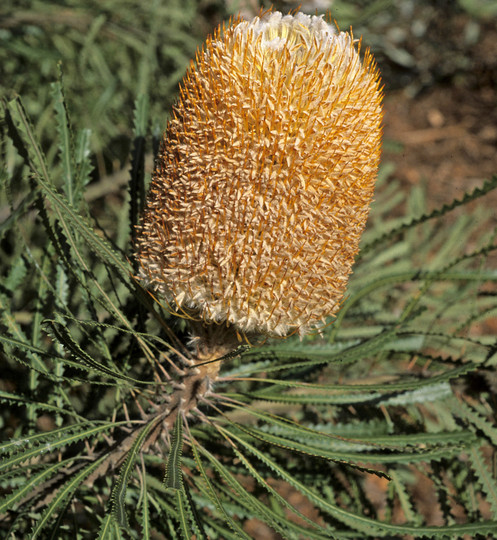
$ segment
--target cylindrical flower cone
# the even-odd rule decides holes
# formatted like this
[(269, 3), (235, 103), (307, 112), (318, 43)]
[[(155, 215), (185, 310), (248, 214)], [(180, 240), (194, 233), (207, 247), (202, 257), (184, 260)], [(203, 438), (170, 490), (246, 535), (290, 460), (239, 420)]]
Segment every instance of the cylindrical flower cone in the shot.
[(207, 325), (222, 325), (231, 336), (238, 334), (284, 336), (297, 332), (303, 335), (323, 325), (340, 307), (373, 195), (381, 147), (382, 95), (378, 71), (368, 50), (362, 61), (351, 33), (338, 32), (321, 17), (298, 14), (283, 16), (277, 12), (268, 12), (250, 22), (237, 19), (208, 38), (181, 84), (180, 95), (162, 142), (146, 206), (138, 231), (137, 248), (141, 279), (177, 310), (185, 309)]

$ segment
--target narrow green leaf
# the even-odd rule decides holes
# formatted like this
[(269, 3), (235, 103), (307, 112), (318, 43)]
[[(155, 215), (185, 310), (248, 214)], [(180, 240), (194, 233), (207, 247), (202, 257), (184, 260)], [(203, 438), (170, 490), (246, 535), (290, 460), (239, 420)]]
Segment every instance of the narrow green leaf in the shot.
[[(42, 355), (47, 355), (46, 351), (29, 343), (26, 339), (26, 341), (19, 339), (7, 336), (0, 334), (0, 341), (9, 346), (23, 350), (27, 352), (34, 353)], [(21, 331), (15, 333), (20, 337), (24, 337)], [(3, 305), (1, 301), (2, 299), (0, 294), (0, 309)], [(50, 356), (57, 358), (56, 356), (52, 355)]]
[(449, 383), (445, 382), (434, 384), (429, 384), (428, 381), (425, 385), (412, 391), (403, 392), (397, 395), (391, 396), (392, 397), (387, 396), (381, 399), (380, 403), (387, 406), (396, 406), (400, 405), (405, 406), (417, 403), (427, 403), (440, 400), (444, 400), (452, 397), (453, 395), (452, 389)]
[(233, 447), (233, 450), (237, 456), (245, 466), (249, 472), (251, 476), (281, 504), (317, 531), (328, 533), (332, 532), (320, 526), (305, 516), (296, 508), (285, 499), (268, 484), (257, 471), (245, 456), (237, 447)]
[(169, 453), (166, 466), (165, 483), (165, 487), (177, 490), (181, 489), (182, 483), (181, 457), (183, 442), (183, 421), (181, 413), (178, 412), (174, 425)]
[(12, 262), (9, 269), (7, 276), (2, 279), (2, 287), (7, 290), (11, 292), (16, 291), (21, 284), (25, 281), (27, 270), (25, 261), (22, 256), (18, 255)]
[(438, 208), (429, 213), (423, 215), (399, 226), (375, 239), (362, 247), (358, 257), (362, 257), (370, 251), (380, 245), (385, 245), (387, 241), (404, 232), (418, 225), (435, 218), (440, 217), (457, 208), (484, 196), (491, 191), (497, 188), (497, 175), (485, 182), (482, 187), (477, 187), (471, 192), (466, 192), (461, 199), (455, 199), (451, 204), (445, 204), (440, 208)]
[[(4, 450), (17, 448), (19, 449), (13, 457), (0, 462), (0, 472), (9, 469), (34, 457), (40, 457), (61, 447), (70, 445), (82, 439), (87, 439), (121, 425), (129, 425), (129, 421), (113, 422), (95, 426), (91, 423), (81, 426), (62, 428), (46, 434), (38, 435), (10, 442), (0, 446), (0, 451)], [(37, 447), (26, 450), (21, 449), (26, 445), (36, 441), (38, 443)]]
[(188, 483), (182, 481), (181, 487), (181, 491), (183, 495), (183, 499), (191, 527), (193, 530), (194, 536), (200, 540), (208, 540), (208, 537), (203, 525), (202, 521), (197, 510), (192, 496), (190, 490)]
[[(291, 380), (286, 380), (266, 378), (258, 378), (254, 377), (248, 378), (243, 377), (243, 380), (247, 380), (252, 382), (283, 387), (325, 391), (327, 392), (331, 391), (339, 393), (341, 395), (351, 392), (367, 392), (372, 391), (384, 393), (392, 393), (405, 390), (413, 390), (424, 387), (427, 384), (433, 384), (445, 382), (459, 377), (477, 368), (476, 364), (469, 362), (467, 364), (461, 365), (448, 370), (444, 373), (439, 374), (424, 378), (414, 378), (406, 380), (403, 376), (401, 380), (393, 379), (383, 384), (349, 384), (345, 383), (339, 384), (323, 384), (302, 382)], [(255, 399), (266, 399), (266, 393), (272, 393), (272, 389), (263, 388), (243, 395), (249, 395)], [(452, 359), (445, 357), (438, 357), (419, 354), (421, 357), (445, 363), (449, 361), (456, 362), (462, 361), (460, 359)], [(231, 397), (237, 394), (226, 393), (223, 394)]]
[(141, 508), (140, 506), (141, 514), (141, 536), (142, 540), (150, 540), (151, 536), (149, 504), (148, 497), (147, 475), (146, 474), (145, 467), (142, 467), (141, 484)]
[(219, 460), (204, 448), (200, 446), (199, 449), (207, 458), (225, 481), (230, 488), (234, 491), (235, 495), (230, 495), (235, 499), (237, 503), (242, 505), (249, 509), (253, 516), (257, 516), (264, 521), (284, 537), (286, 537), (287, 529), (280, 524), (281, 516), (276, 515), (270, 508), (266, 506), (246, 490), (238, 481)]
[(265, 453), (261, 452), (240, 437), (233, 436), (236, 440), (281, 477), (297, 489), (319, 508), (345, 524), (362, 533), (383, 537), (391, 534), (404, 535), (412, 535), (416, 537), (441, 535), (450, 535), (454, 537), (458, 534), (469, 534), (479, 532), (486, 532), (497, 526), (497, 522), (488, 522), (473, 523), (443, 527), (423, 527), (395, 525), (378, 521), (352, 513), (340, 507), (325, 500), (309, 487), (301, 483), (292, 475), (288, 473), (278, 465)]
[[(373, 292), (377, 290), (406, 282), (416, 281), (425, 281), (424, 288), (436, 281), (479, 281), (484, 278), (480, 276), (478, 271), (457, 271), (452, 269), (463, 261), (482, 255), (497, 248), (491, 243), (470, 253), (465, 254), (458, 259), (452, 260), (442, 269), (430, 271), (419, 270), (414, 270), (410, 269), (403, 272), (398, 272), (386, 273), (382, 270), (379, 277), (365, 284), (347, 299), (338, 313), (330, 332), (330, 340), (334, 340), (340, 330), (342, 321), (346, 318), (352, 307), (358, 304), (360, 300), (368, 296)], [(486, 274), (486, 278), (493, 281), (497, 278), (497, 273), (493, 270), (489, 270)], [(422, 296), (423, 295), (419, 295), (419, 300)]]
[(185, 504), (184, 495), (181, 489), (177, 489), (175, 492), (175, 498), (176, 508), (178, 512), (179, 518), (179, 522), (182, 534), (183, 540), (191, 540), (192, 534), (189, 524), (187, 514), (187, 510)]
[(125, 499), (126, 491), (130, 476), (140, 449), (150, 432), (162, 418), (158, 417), (153, 419), (140, 430), (127, 454), (126, 459), (120, 470), (111, 494), (112, 506), (112, 512), (117, 523), (122, 527), (128, 529), (128, 522), (125, 507)]
[(70, 409), (65, 409), (62, 407), (32, 400), (20, 394), (13, 394), (0, 390), (0, 401), (4, 401), (8, 402), (12, 405), (15, 405), (28, 407), (32, 407), (36, 410), (43, 410), (69, 416), (83, 423), (86, 419)]
[(103, 262), (112, 266), (119, 274), (125, 283), (129, 283), (132, 275), (132, 269), (125, 259), (119, 254), (115, 252), (108, 242), (94, 232), (91, 226), (82, 218), (65, 198), (55, 190), (50, 177), (44, 156), (36, 140), (31, 126), (19, 98), (8, 103), (8, 108), (10, 124), (18, 133), (18, 138), (25, 143), (23, 152), (28, 158), (37, 183), (61, 220), (67, 222), (70, 227), (85, 240), (88, 245)]
[[(18, 340), (10, 339), (0, 334), (0, 341), (9, 344), (14, 345), (20, 349), (35, 350), (46, 359), (51, 362), (51, 360), (61, 362), (78, 370), (82, 370), (92, 374), (96, 373), (92, 368), (80, 362), (75, 362), (52, 353), (48, 353), (34, 347), (28, 343), (19, 342)], [(77, 376), (72, 375), (70, 377), (60, 376), (47, 372), (45, 365), (43, 370), (34, 367), (32, 363), (25, 361), (21, 356), (11, 354), (6, 350), (5, 356), (15, 362), (19, 363), (40, 375), (54, 382), (60, 383), (62, 380), (72, 386), (75, 382), (88, 383), (88, 378), (84, 379)], [(95, 385), (110, 386), (122, 386), (122, 382), (113, 382), (108, 380), (102, 381), (92, 378), (91, 383)], [(143, 384), (153, 384), (155, 383), (149, 382)]]
[(98, 540), (115, 540), (114, 530), (116, 524), (114, 518), (113, 514), (110, 512), (105, 515), (100, 528), (99, 533)]
[(30, 344), (26, 336), (10, 310), (10, 304), (5, 295), (0, 293), (0, 321), (5, 325), (6, 331), (0, 333), (0, 343), (3, 343), (8, 352), (13, 348), (18, 348), (24, 351), (32, 366), (39, 371), (43, 373), (47, 373), (47, 368), (40, 355), (45, 354), (43, 350)]
[[(43, 257), (41, 266), (35, 265), (38, 271), (38, 283), (36, 293), (36, 299), (32, 325), (31, 326), (31, 343), (38, 347), (43, 344), (42, 322), (44, 309), (47, 303), (48, 293), (49, 292), (48, 277), (52, 272), (52, 262), (48, 249)], [(37, 371), (31, 369), (29, 375), (29, 386), (30, 392), (35, 393), (39, 379)], [(36, 414), (37, 406), (28, 407), (28, 418), (34, 422), (37, 416)]]
[(459, 401), (455, 399), (450, 401), (455, 414), (461, 418), (466, 420), (471, 428), (479, 432), (486, 437), (493, 443), (494, 447), (497, 447), (497, 428), (488, 421), (471, 407), (465, 403)]
[[(81, 129), (77, 135), (75, 153), (75, 162), (77, 167), (76, 174), (76, 195), (83, 194), (86, 187), (89, 183), (91, 179), (91, 174), (93, 169), (93, 165), (91, 161), (90, 143), (91, 135), (91, 129)], [(76, 206), (79, 201), (77, 196), (76, 198)], [(81, 196), (81, 201), (84, 199)]]
[(8, 216), (0, 225), (0, 241), (8, 231), (15, 226), (15, 225), (20, 219), (25, 214), (30, 210), (33, 203), (40, 194), (36, 190), (31, 190), (18, 204), (16, 208), (12, 210)]
[(237, 538), (243, 538), (246, 540), (250, 540), (250, 536), (239, 526), (237, 522), (232, 519), (225, 510), (223, 504), (222, 504), (216, 491), (204, 468), (199, 454), (197, 448), (197, 442), (193, 440), (191, 446), (195, 461), (198, 469), (204, 482), (208, 496), (218, 510), (222, 515), (225, 521), (232, 530), (234, 531)]
[(67, 501), (63, 502), (59, 510), (58, 515), (54, 523), (50, 528), (50, 532), (48, 533), (47, 540), (59, 540), (61, 533), (60, 527), (61, 527), (66, 513), (71, 502), (70, 500), (65, 500)]
[(360, 392), (352, 393), (331, 393), (333, 392), (319, 393), (310, 389), (303, 393), (288, 393), (270, 394), (266, 392), (262, 393), (252, 392), (240, 394), (227, 393), (223, 394), (231, 398), (236, 399), (251, 398), (256, 400), (297, 404), (313, 404), (317, 405), (330, 404), (338, 405), (343, 404), (350, 404), (365, 403), (378, 400), (383, 395), (377, 392), (373, 393)]
[[(284, 430), (291, 430), (301, 435), (309, 437), (324, 437), (331, 441), (335, 438), (342, 440), (342, 437), (338, 437), (332, 433), (326, 433), (316, 430), (292, 420), (275, 414), (267, 413), (262, 410), (257, 409), (251, 406), (242, 406), (230, 402), (226, 402), (225, 405), (233, 409), (245, 412), (268, 423), (281, 428)], [(232, 424), (244, 429), (248, 427), (233, 423), (228, 417), (228, 421)]]
[[(0, 454), (11, 454), (16, 452), (20, 452), (23, 447), (29, 447), (35, 444), (39, 444), (43, 442), (47, 439), (55, 438), (59, 438), (81, 428), (84, 424), (74, 424), (57, 429), (48, 433), (43, 432), (38, 434), (25, 437), (11, 439), (11, 440), (0, 445)], [(85, 425), (91, 425), (89, 422)]]
[(56, 114), (56, 124), (58, 133), (59, 151), (62, 165), (64, 188), (65, 194), (69, 203), (74, 205), (75, 200), (78, 196), (75, 192), (75, 186), (73, 152), (71, 137), (71, 131), (62, 86), (62, 76), (60, 64), (59, 65), (59, 80), (51, 85), (52, 95), (54, 99), (54, 106)]
[(492, 512), (492, 516), (497, 522), (497, 483), (488, 467), (485, 463), (481, 451), (477, 446), (473, 446), (469, 452), (469, 454), (473, 468), (479, 483), (481, 485), (482, 489), (486, 496), (486, 500), (489, 504)]
[(142, 93), (136, 98), (134, 106), (134, 113), (133, 117), (134, 123), (134, 136), (146, 136), (149, 120), (149, 113), (150, 105), (149, 98), (148, 94)]
[(5, 117), (10, 137), (20, 155), (28, 164), (33, 169), (40, 172), (47, 181), (50, 182), (50, 177), (44, 155), (41, 151), (37, 143), (33, 134), (34, 130), (26, 114), (23, 106), (19, 97), (17, 97), (4, 105)]
[[(72, 355), (80, 360), (97, 372), (103, 375), (108, 376), (123, 381), (134, 384), (142, 384), (142, 382), (138, 380), (123, 374), (107, 367), (92, 358), (89, 354), (84, 351), (72, 337), (67, 329), (64, 325), (51, 321), (50, 326), (54, 335), (57, 339)], [(150, 384), (146, 381), (143, 381), (143, 384)]]
[[(386, 345), (396, 334), (396, 328), (389, 330), (385, 330), (374, 336), (339, 352), (330, 353), (327, 351), (319, 351), (319, 349), (295, 350), (279, 350), (274, 348), (270, 348), (256, 352), (252, 350), (246, 353), (242, 353), (242, 358), (253, 355), (260, 357), (270, 358), (271, 360), (265, 363), (263, 368), (259, 364), (252, 365), (243, 363), (238, 370), (234, 370), (233, 374), (240, 376), (249, 375), (256, 371), (272, 372), (332, 363), (339, 363), (342, 365), (354, 362), (383, 350)], [(299, 362), (285, 363), (281, 361), (287, 359), (298, 358)]]
[(401, 506), (405, 516), (408, 523), (412, 523), (416, 525), (421, 525), (422, 520), (415, 510), (411, 501), (408, 493), (398, 474), (395, 470), (391, 469), (389, 473), (395, 488)]
[(70, 478), (60, 487), (51, 503), (49, 505), (45, 510), (40, 518), (37, 522), (30, 537), (31, 540), (38, 538), (46, 524), (57, 510), (62, 507), (80, 486), (87, 476), (88, 477), (107, 457), (106, 453), (98, 459)]
[(0, 504), (0, 515), (9, 509), (18, 502), (27, 494), (37, 486), (55, 474), (60, 468), (68, 463), (68, 459), (67, 461), (62, 461), (53, 465), (46, 467), (39, 473), (35, 475), (27, 477), (23, 486), (6, 496)]
[[(297, 442), (288, 438), (270, 434), (253, 427), (236, 424), (237, 428), (250, 435), (258, 441), (271, 444), (277, 447), (297, 452), (305, 455), (319, 457), (324, 459), (347, 464), (353, 466), (363, 463), (381, 464), (386, 463), (407, 463), (426, 462), (443, 459), (451, 455), (457, 455), (463, 450), (461, 446), (452, 447), (446, 446), (440, 448), (436, 447), (431, 449), (422, 448), (396, 451), (375, 452), (373, 443), (365, 441), (357, 441), (349, 440), (350, 444), (347, 450), (337, 450), (330, 444), (328, 448), (313, 444), (314, 441), (310, 438), (308, 443)], [(234, 435), (233, 430), (228, 431)], [(381, 472), (375, 472), (381, 476)]]
[(149, 99), (147, 94), (140, 94), (135, 101), (134, 116), (134, 136), (133, 149), (131, 161), (131, 179), (129, 185), (129, 222), (131, 226), (136, 225), (145, 199), (145, 184), (144, 175), (145, 153), (145, 138), (147, 130), (149, 110)]

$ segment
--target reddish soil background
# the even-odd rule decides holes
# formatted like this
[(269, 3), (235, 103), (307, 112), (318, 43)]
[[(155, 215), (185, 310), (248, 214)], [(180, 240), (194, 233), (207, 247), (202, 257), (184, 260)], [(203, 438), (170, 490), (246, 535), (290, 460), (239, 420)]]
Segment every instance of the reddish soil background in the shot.
[[(433, 8), (426, 32), (421, 38), (408, 37), (403, 44), (416, 63), (411, 72), (410, 86), (394, 89), (401, 76), (393, 65), (380, 63), (385, 78), (385, 142), (383, 159), (396, 165), (394, 175), (408, 186), (422, 182), (426, 185), (431, 203), (435, 206), (448, 202), (477, 186), (497, 173), (497, 31), (496, 20), (473, 20), (467, 13)], [(472, 43), (465, 42), (465, 36), (473, 25), (477, 26), (478, 34)], [(483, 203), (497, 209), (497, 194), (493, 193)], [(402, 152), (391, 151), (389, 140), (402, 144)]]
[[(408, 98), (402, 90), (386, 95), (384, 136), (386, 141), (390, 140), (402, 143), (402, 152), (390, 151), (387, 144), (382, 158), (396, 165), (395, 176), (407, 185), (424, 183), (429, 193), (429, 199), (434, 206), (450, 201), (477, 186), (497, 172), (497, 92), (495, 87), (472, 88), (437, 85), (415, 99)], [(484, 204), (497, 204), (496, 194), (492, 193)]]

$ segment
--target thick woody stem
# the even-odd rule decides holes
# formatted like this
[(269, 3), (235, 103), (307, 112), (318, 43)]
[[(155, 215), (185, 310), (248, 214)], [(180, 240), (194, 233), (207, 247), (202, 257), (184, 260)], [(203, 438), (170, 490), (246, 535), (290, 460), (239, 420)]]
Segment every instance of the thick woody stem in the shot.
[[(142, 451), (146, 452), (163, 436), (172, 430), (178, 414), (187, 415), (196, 408), (200, 399), (208, 395), (218, 375), (223, 357), (236, 349), (240, 344), (241, 338), (232, 328), (221, 325), (205, 325), (199, 322), (193, 322), (191, 325), (193, 337), (191, 343), (195, 350), (194, 359), (183, 370), (184, 374), (180, 380), (174, 384), (174, 389), (167, 402), (153, 413), (146, 416), (143, 421), (158, 421), (148, 436), (142, 447)], [(139, 427), (126, 437), (109, 455), (99, 469), (98, 475), (92, 475), (89, 481), (93, 482), (95, 477), (105, 473), (110, 467), (116, 469), (124, 460), (127, 452), (134, 442), (139, 431)]]
[(187, 414), (196, 407), (200, 398), (207, 395), (218, 375), (223, 357), (237, 348), (240, 344), (241, 338), (233, 328), (223, 325), (207, 325), (201, 322), (191, 321), (190, 325), (193, 335), (191, 343), (195, 350), (195, 358), (185, 370), (186, 374), (175, 386), (175, 391), (171, 394), (167, 409), (164, 425), (167, 429), (171, 429), (179, 412)]

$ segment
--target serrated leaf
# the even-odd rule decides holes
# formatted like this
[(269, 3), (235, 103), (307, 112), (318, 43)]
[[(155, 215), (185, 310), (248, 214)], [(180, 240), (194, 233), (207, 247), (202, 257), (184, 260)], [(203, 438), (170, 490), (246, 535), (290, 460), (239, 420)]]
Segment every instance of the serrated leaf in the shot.
[(402, 405), (404, 406), (417, 403), (426, 403), (432, 401), (443, 400), (453, 396), (452, 387), (446, 382), (435, 384), (425, 384), (424, 386), (409, 392), (404, 392), (398, 395), (381, 400), (381, 404), (393, 406)]
[[(302, 382), (293, 380), (287, 380), (266, 378), (248, 377), (241, 377), (242, 380), (285, 388), (314, 389), (322, 391), (333, 391), (341, 394), (345, 394), (349, 392), (367, 392), (372, 391), (384, 393), (391, 393), (408, 390), (414, 390), (425, 387), (427, 385), (442, 383), (461, 376), (471, 371), (476, 370), (478, 366), (471, 362), (452, 368), (443, 373), (422, 378), (413, 378), (409, 380), (398, 377), (385, 383), (367, 384), (349, 384), (345, 382), (341, 384), (323, 384)], [(452, 358), (431, 356), (419, 353), (421, 357), (435, 361), (439, 361), (445, 363), (450, 362), (459, 362), (462, 360)], [(263, 389), (245, 394), (257, 399), (265, 399), (266, 392), (271, 393), (273, 389)], [(232, 397), (237, 394), (225, 393), (225, 395)]]
[(58, 217), (62, 222), (66, 222), (71, 228), (84, 239), (87, 244), (103, 262), (112, 266), (126, 283), (129, 283), (132, 273), (132, 269), (124, 258), (115, 252), (108, 242), (94, 232), (85, 219), (80, 216), (66, 199), (54, 189), (43, 153), (37, 143), (32, 129), (19, 99), (15, 99), (8, 104), (9, 124), (12, 128), (17, 130), (20, 140), (24, 141), (25, 146), (23, 152), (27, 157), (35, 175), (36, 181), (47, 199), (51, 204)]
[(183, 500), (185, 504), (186, 512), (188, 516), (191, 527), (196, 538), (204, 540), (208, 540), (208, 537), (205, 531), (201, 520), (195, 506), (190, 490), (188, 483), (183, 482), (181, 486), (181, 491), (183, 495)]
[[(61, 362), (76, 369), (85, 371), (93, 374), (95, 371), (91, 368), (83, 364), (76, 362), (70, 360), (52, 353), (48, 353), (30, 344), (0, 335), (0, 342), (19, 349), (29, 351), (34, 351), (48, 360), (53, 360)], [(83, 379), (79, 377), (72, 375), (68, 377), (57, 375), (47, 372), (45, 365), (43, 370), (36, 368), (30, 363), (24, 360), (17, 355), (15, 356), (6, 352), (6, 356), (15, 362), (19, 363), (40, 375), (57, 383), (64, 381), (72, 385), (76, 382), (87, 383), (89, 379)], [(93, 379), (91, 384), (107, 386), (119, 386), (121, 383), (106, 381), (101, 381)]]
[(134, 105), (134, 112), (133, 116), (134, 124), (134, 135), (144, 137), (147, 133), (147, 128), (149, 120), (149, 113), (150, 103), (148, 94), (142, 93), (136, 99)]
[(47, 373), (47, 368), (40, 356), (46, 353), (43, 350), (30, 344), (22, 329), (11, 312), (9, 303), (4, 295), (0, 293), (0, 320), (6, 328), (6, 331), (0, 333), (0, 341), (8, 351), (14, 348), (19, 348), (25, 352), (33, 367), (40, 372)]
[[(288, 438), (270, 434), (253, 427), (236, 425), (240, 430), (252, 436), (255, 440), (270, 444), (283, 449), (289, 450), (310, 456), (318, 457), (336, 462), (344, 463), (353, 467), (358, 464), (365, 463), (375, 464), (428, 462), (434, 460), (439, 460), (449, 456), (459, 454), (462, 448), (458, 446), (454, 447), (446, 446), (439, 448), (402, 450), (398, 451), (390, 450), (379, 453), (372, 442), (352, 441), (347, 450), (338, 450), (330, 444), (328, 448), (315, 445), (310, 437), (308, 443), (300, 443)], [(377, 475), (383, 476), (378, 470)], [(232, 435), (234, 431), (228, 430)]]
[(25, 478), (25, 481), (21, 487), (5, 497), (1, 503), (0, 501), (0, 515), (7, 511), (14, 505), (23, 499), (24, 496), (55, 474), (61, 467), (67, 464), (69, 460), (65, 461), (62, 461), (50, 466), (45, 466), (43, 470), (37, 474)]
[(141, 504), (140, 511), (141, 517), (140, 521), (141, 525), (141, 536), (142, 540), (150, 540), (151, 534), (150, 514), (149, 507), (148, 494), (147, 477), (145, 467), (142, 467), (141, 484)]
[[(38, 435), (0, 445), (0, 451), (17, 450), (14, 456), (0, 462), (0, 472), (9, 469), (34, 457), (40, 457), (47, 453), (51, 453), (58, 448), (70, 445), (82, 439), (88, 439), (116, 427), (129, 424), (126, 420), (122, 422), (112, 422), (96, 426), (89, 422), (86, 425), (74, 427), (62, 428), (46, 434)], [(33, 443), (34, 442), (38, 443), (37, 447), (26, 450), (22, 450), (22, 446)]]
[(396, 492), (402, 509), (408, 523), (412, 523), (416, 525), (421, 525), (421, 519), (415, 510), (411, 501), (408, 493), (398, 474), (395, 470), (389, 470), (389, 474), (393, 483)]
[(99, 533), (98, 540), (115, 540), (115, 529), (117, 525), (111, 512), (105, 515), (100, 528)]
[[(140, 94), (135, 101), (134, 116), (134, 137), (132, 154), (131, 159), (131, 178), (129, 184), (129, 224), (133, 227), (138, 223), (138, 219), (145, 199), (145, 173), (144, 169), (145, 165), (145, 137), (147, 129), (149, 110), (149, 99), (147, 94)], [(136, 233), (133, 228), (132, 233), (133, 239)]]
[(182, 433), (183, 422), (182, 415), (178, 412), (174, 425), (169, 453), (166, 465), (166, 472), (164, 482), (166, 487), (176, 490), (181, 489), (182, 483), (181, 457), (183, 442), (183, 431)]
[(334, 340), (340, 331), (342, 322), (346, 317), (351, 309), (363, 299), (376, 290), (406, 282), (425, 281), (425, 288), (434, 281), (479, 281), (483, 279), (487, 279), (492, 281), (497, 278), (497, 273), (493, 270), (485, 271), (485, 276), (479, 274), (479, 271), (464, 270), (462, 271), (453, 270), (453, 267), (464, 261), (469, 260), (497, 249), (492, 240), (488, 245), (465, 254), (458, 259), (450, 260), (445, 267), (441, 269), (428, 271), (419, 269), (400, 272), (385, 273), (383, 268), (378, 277), (366, 283), (346, 300), (337, 315), (330, 333), (330, 340)]
[(491, 472), (485, 463), (480, 450), (477, 446), (472, 446), (469, 453), (473, 469), (485, 495), (486, 495), (486, 500), (489, 504), (492, 512), (492, 516), (497, 522), (497, 483)]
[(80, 486), (87, 476), (100, 465), (101, 462), (107, 458), (107, 454), (105, 454), (93, 463), (92, 463), (70, 478), (59, 488), (53, 500), (45, 510), (36, 524), (30, 537), (31, 540), (38, 538), (41, 532), (55, 512), (67, 502), (68, 500)]
[(261, 485), (277, 500), (284, 506), (314, 529), (321, 532), (331, 532), (320, 526), (305, 516), (296, 508), (285, 499), (278, 493), (265, 481), (240, 450), (235, 446), (232, 448), (236, 455), (246, 467), (252, 477)]
[(485, 181), (482, 187), (477, 187), (471, 192), (466, 192), (461, 199), (455, 199), (449, 204), (445, 204), (440, 208), (434, 210), (417, 218), (412, 219), (408, 222), (403, 224), (384, 234), (367, 244), (363, 245), (359, 254), (359, 258), (362, 257), (374, 248), (380, 245), (384, 245), (390, 239), (416, 226), (435, 218), (440, 217), (457, 208), (465, 205), (479, 198), (484, 196), (491, 191), (497, 188), (497, 174), (492, 179)]
[(2, 286), (9, 291), (13, 292), (18, 288), (25, 279), (27, 270), (24, 258), (21, 256), (17, 256), (14, 260), (11, 265), (8, 273), (6, 277), (2, 279)]
[(42, 402), (31, 400), (19, 394), (13, 394), (0, 390), (0, 401), (4, 401), (9, 403), (12, 405), (32, 407), (37, 410), (43, 410), (65, 415), (72, 417), (80, 422), (87, 420), (72, 410), (69, 410), (57, 405), (53, 405)]
[(15, 438), (0, 445), (0, 454), (10, 454), (21, 451), (21, 448), (25, 446), (30, 446), (34, 444), (39, 444), (48, 438), (57, 437), (73, 432), (81, 427), (81, 424), (76, 424), (63, 427), (48, 433), (43, 432), (38, 434), (20, 438)]
[(80, 201), (78, 196), (81, 192), (81, 201), (84, 200), (82, 196), (86, 187), (89, 183), (91, 179), (91, 174), (93, 170), (93, 165), (90, 158), (90, 149), (91, 129), (83, 129), (78, 132), (76, 140), (75, 149), (76, 177), (76, 198), (75, 203), (77, 207)]
[(6, 233), (12, 228), (13, 228), (20, 219), (22, 217), (30, 210), (33, 203), (39, 195), (39, 194), (36, 190), (32, 190), (27, 194), (24, 197), (18, 204), (16, 208), (12, 210), (8, 216), (0, 225), (0, 241)]
[(57, 339), (76, 358), (80, 360), (89, 367), (102, 375), (116, 379), (125, 382), (135, 384), (148, 384), (148, 381), (140, 381), (109, 368), (101, 363), (92, 358), (89, 354), (84, 351), (72, 337), (64, 325), (51, 321), (50, 326), (53, 334)]
[(295, 393), (281, 393), (277, 394), (250, 392), (241, 394), (225, 393), (226, 396), (238, 400), (245, 398), (251, 398), (255, 400), (278, 402), (282, 403), (303, 404), (311, 404), (320, 405), (327, 404), (332, 405), (365, 403), (377, 400), (383, 396), (379, 392), (371, 393), (362, 392), (350, 393), (331, 393), (333, 392), (320, 393), (309, 389), (305, 392)]
[(345, 510), (340, 507), (325, 500), (309, 487), (304, 485), (293, 476), (285, 471), (265, 453), (261, 452), (244, 440), (235, 436), (234, 438), (279, 476), (299, 491), (318, 507), (343, 523), (357, 531), (376, 535), (381, 537), (393, 534), (400, 535), (412, 535), (416, 537), (452, 535), (463, 534), (480, 531), (486, 532), (497, 526), (497, 522), (488, 522), (473, 523), (443, 527), (404, 526), (381, 522)]
[(237, 496), (232, 496), (238, 503), (249, 508), (253, 515), (258, 515), (259, 519), (263, 519), (270, 526), (285, 537), (287, 532), (284, 527), (280, 524), (281, 516), (278, 516), (245, 489), (229, 471), (226, 467), (221, 464), (214, 456), (203, 447), (198, 448), (207, 458), (220, 475)]
[(75, 193), (74, 163), (73, 156), (74, 152), (72, 146), (70, 125), (62, 87), (62, 75), (59, 63), (59, 77), (58, 81), (51, 84), (52, 95), (54, 100), (54, 106), (56, 114), (59, 148), (59, 152), (62, 165), (64, 187), (64, 191), (69, 203), (74, 205), (76, 198), (82, 195)]
[[(250, 351), (244, 354), (242, 352), (242, 358), (249, 356), (265, 357), (275, 359), (267, 361), (262, 369), (267, 373), (304, 367), (333, 363), (339, 363), (342, 365), (354, 362), (382, 350), (389, 341), (396, 333), (396, 329), (392, 329), (383, 331), (373, 337), (353, 345), (339, 352), (320, 351), (316, 349), (300, 350), (288, 350), (273, 348), (268, 348), (261, 351)], [(256, 371), (260, 371), (261, 367), (257, 364), (255, 366), (251, 366), (244, 363), (238, 370), (232, 372), (238, 376), (248, 375)], [(301, 361), (286, 363), (282, 362), (282, 360), (296, 358)]]
[(190, 540), (192, 537), (192, 533), (190, 528), (188, 519), (187, 514), (187, 510), (182, 490), (179, 489), (175, 491), (175, 496), (174, 496), (177, 512), (178, 510), (178, 517), (183, 540)]
[(468, 421), (470, 427), (481, 432), (485, 436), (492, 441), (493, 445), (497, 447), (497, 428), (488, 421), (476, 411), (468, 405), (466, 403), (460, 402), (454, 399), (451, 402), (455, 414), (460, 417)]
[(111, 497), (112, 501), (112, 513), (117, 523), (122, 527), (128, 529), (128, 522), (125, 509), (125, 498), (127, 486), (130, 478), (131, 472), (139, 452), (144, 442), (152, 429), (156, 426), (158, 421), (161, 421), (161, 418), (155, 418), (140, 430), (127, 454), (125, 461), (120, 470), (113, 489)]
[(223, 504), (220, 500), (215, 488), (206, 473), (196, 446), (198, 442), (192, 441), (191, 447), (197, 467), (200, 473), (206, 487), (206, 491), (209, 498), (213, 503), (214, 505), (222, 515), (225, 521), (232, 530), (234, 531), (237, 538), (243, 538), (246, 540), (250, 540), (250, 536), (231, 518), (225, 510)]

